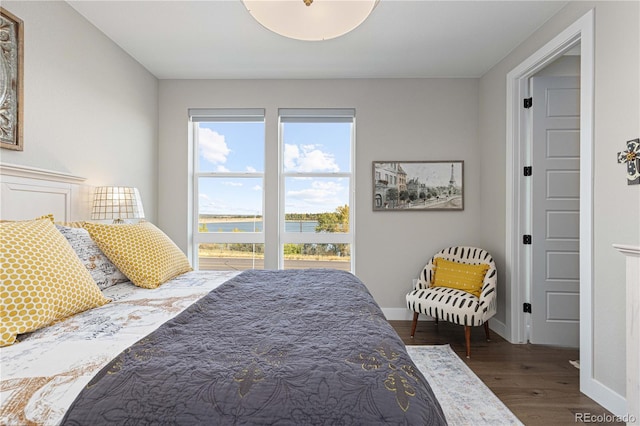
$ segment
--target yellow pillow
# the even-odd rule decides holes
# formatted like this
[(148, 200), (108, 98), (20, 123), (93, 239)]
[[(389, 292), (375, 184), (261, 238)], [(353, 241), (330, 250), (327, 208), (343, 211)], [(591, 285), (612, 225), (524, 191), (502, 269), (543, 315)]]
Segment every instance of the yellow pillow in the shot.
[(30, 221), (0, 223), (0, 346), (6, 346), (15, 342), (17, 335), (39, 329), (56, 321), (86, 310), (106, 304), (111, 300), (105, 298), (98, 287), (65, 238), (55, 227), (50, 218)]
[(443, 258), (434, 258), (435, 271), (432, 285), (436, 287), (445, 287), (457, 289), (465, 291), (474, 295), (480, 297), (481, 292), (485, 275), (489, 268), (488, 264), (471, 265), (447, 260)]
[(184, 254), (167, 235), (149, 222), (143, 222), (136, 224), (100, 224), (87, 222), (84, 226), (98, 246), (117, 268), (137, 286), (145, 288), (155, 288), (167, 281), (179, 275), (192, 270), (188, 260)]
[[(35, 218), (32, 220), (44, 219), (48, 219), (54, 222), (54, 215), (52, 214), (47, 214)], [(18, 220), (0, 220), (0, 223), (4, 223), (15, 222)]]
[(39, 219), (48, 219), (52, 222), (54, 222), (55, 221), (54, 216), (53, 214), (47, 214), (36, 218), (36, 220)]

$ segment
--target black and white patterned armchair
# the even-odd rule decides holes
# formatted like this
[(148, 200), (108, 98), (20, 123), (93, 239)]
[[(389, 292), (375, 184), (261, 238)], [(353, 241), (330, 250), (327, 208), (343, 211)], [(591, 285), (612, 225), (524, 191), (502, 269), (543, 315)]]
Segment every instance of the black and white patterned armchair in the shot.
[[(488, 324), (488, 320), (496, 314), (496, 297), (497, 271), (492, 256), (485, 250), (474, 247), (457, 246), (443, 249), (432, 257), (422, 271), (417, 282), (416, 289), (405, 295), (408, 309), (414, 311), (411, 336), (414, 337), (419, 314), (425, 314), (435, 318), (436, 322), (440, 319), (464, 326), (467, 357), (470, 357), (470, 327), (484, 325), (487, 340), (490, 340)], [(465, 291), (446, 287), (432, 287), (434, 272), (434, 260), (437, 256), (450, 261), (475, 265), (486, 264), (490, 266), (485, 275), (479, 298)]]

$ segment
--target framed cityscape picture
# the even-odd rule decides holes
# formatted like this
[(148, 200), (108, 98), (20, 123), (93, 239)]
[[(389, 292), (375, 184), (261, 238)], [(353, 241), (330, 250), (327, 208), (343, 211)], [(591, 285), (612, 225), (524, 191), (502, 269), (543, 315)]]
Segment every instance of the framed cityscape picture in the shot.
[(0, 147), (19, 151), (23, 151), (23, 21), (5, 9), (0, 7), (0, 138)]
[(464, 210), (464, 172), (463, 161), (373, 161), (373, 211), (423, 211), (446, 210)]

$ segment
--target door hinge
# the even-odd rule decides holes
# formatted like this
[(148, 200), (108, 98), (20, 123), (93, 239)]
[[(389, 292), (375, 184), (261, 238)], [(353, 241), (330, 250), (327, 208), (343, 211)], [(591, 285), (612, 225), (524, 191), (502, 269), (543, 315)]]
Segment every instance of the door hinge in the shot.
[(526, 313), (531, 313), (531, 304), (529, 303), (523, 303), (523, 312)]
[(532, 176), (532, 166), (525, 166), (524, 169), (524, 176)]
[(532, 243), (532, 236), (528, 234), (527, 235), (523, 235), (523, 244), (527, 245), (531, 245)]
[(525, 109), (528, 109), (532, 107), (533, 101), (532, 97), (528, 97), (530, 98), (525, 98), (523, 104)]

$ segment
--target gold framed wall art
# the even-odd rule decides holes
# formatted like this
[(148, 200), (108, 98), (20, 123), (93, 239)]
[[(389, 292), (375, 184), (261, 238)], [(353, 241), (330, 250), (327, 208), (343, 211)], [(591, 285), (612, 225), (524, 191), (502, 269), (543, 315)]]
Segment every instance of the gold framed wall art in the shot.
[(13, 150), (22, 151), (23, 145), (23, 21), (5, 9), (0, 6), (0, 147)]

